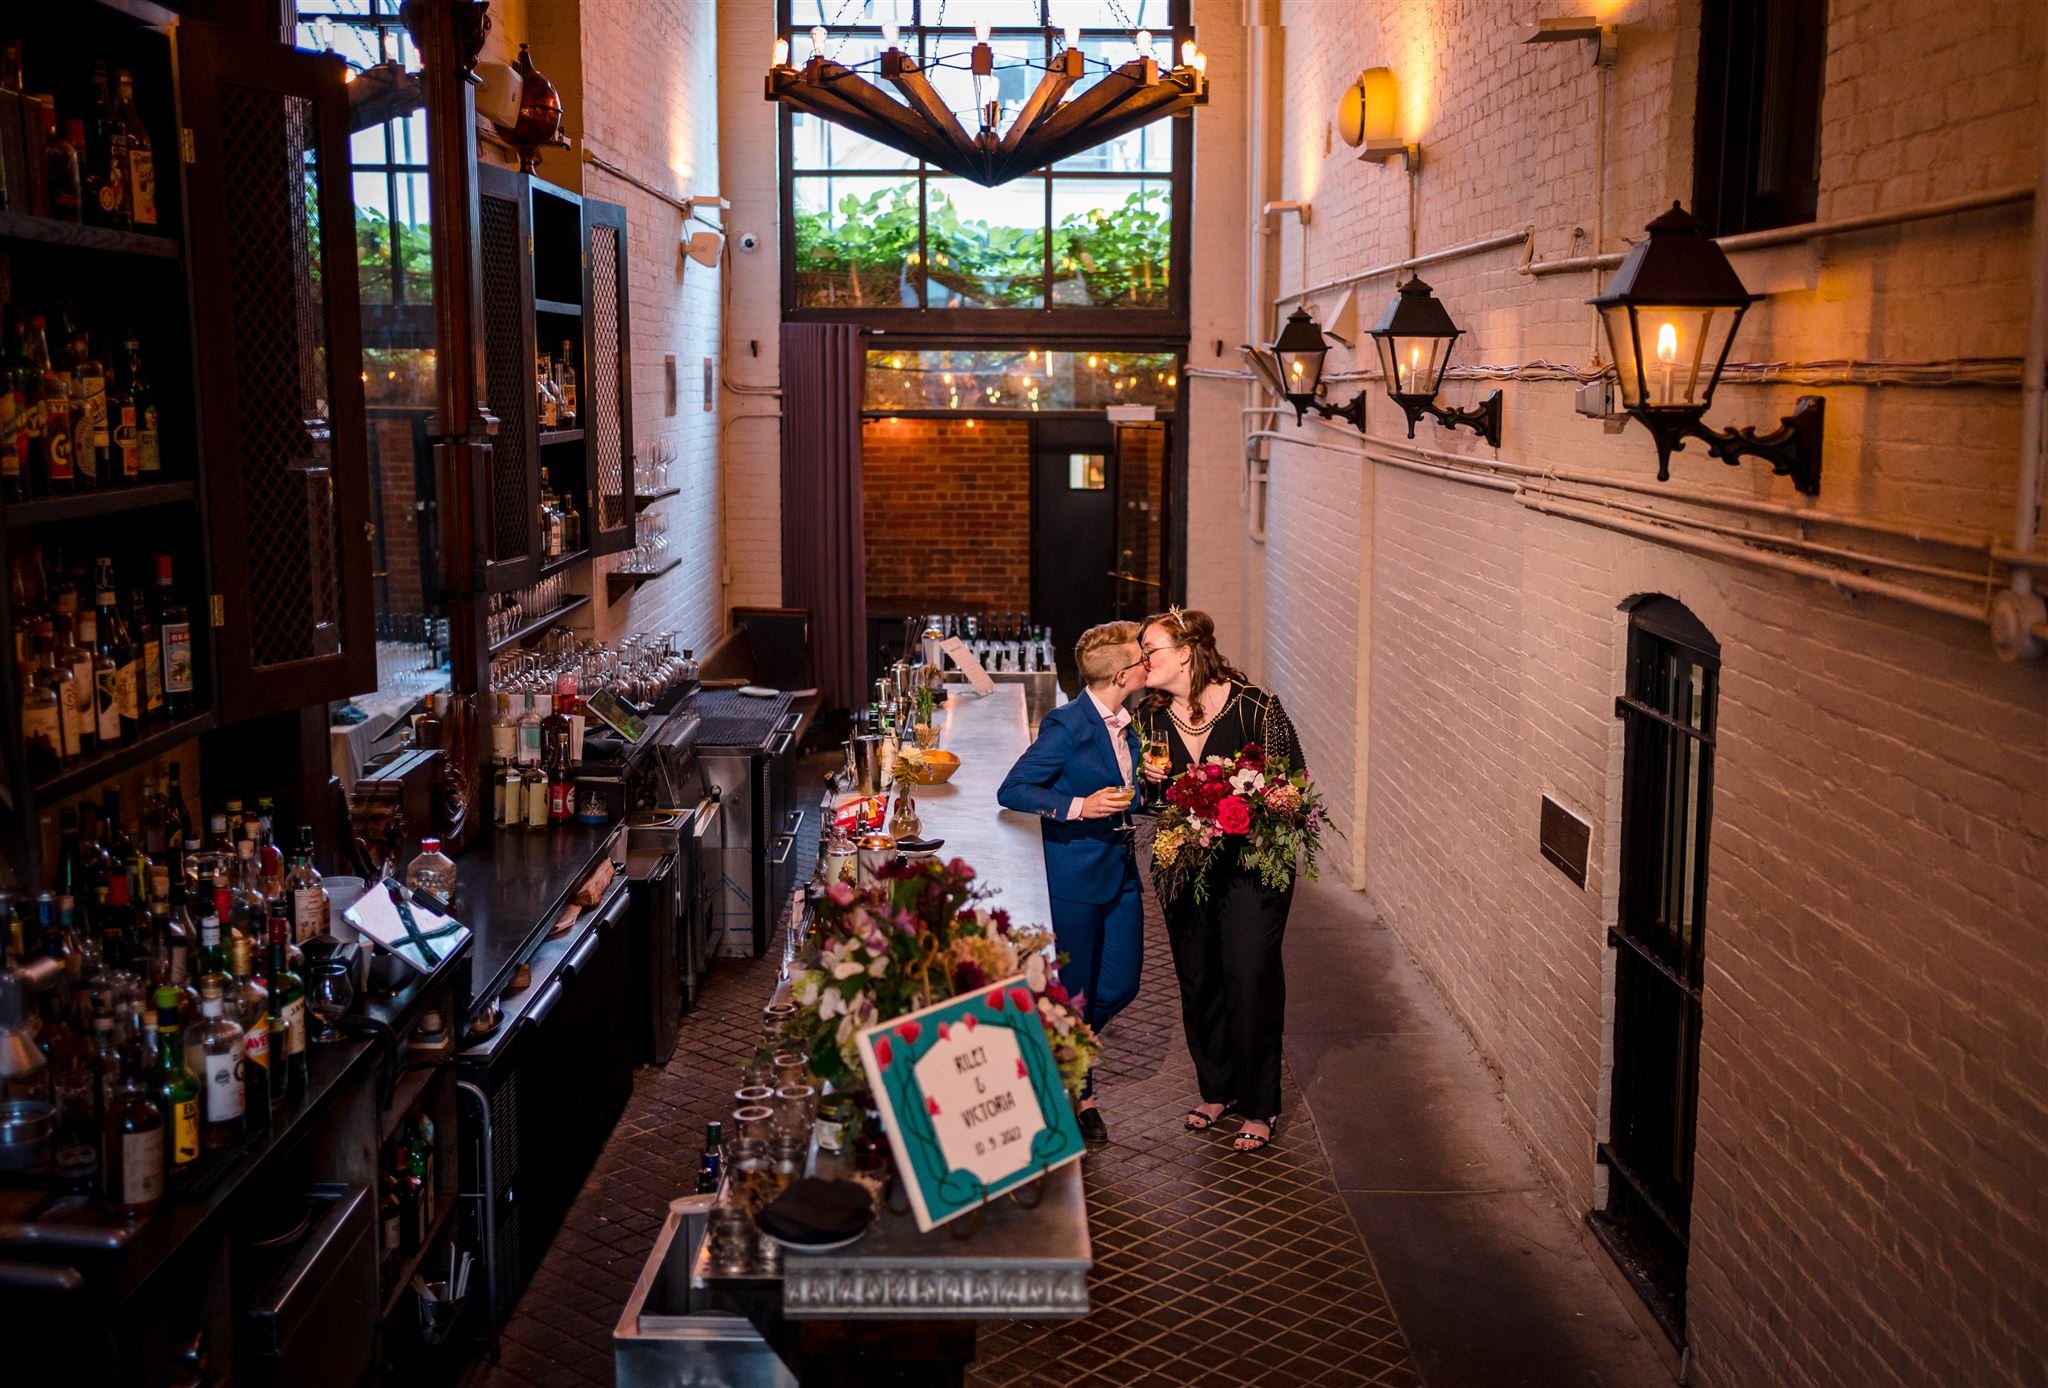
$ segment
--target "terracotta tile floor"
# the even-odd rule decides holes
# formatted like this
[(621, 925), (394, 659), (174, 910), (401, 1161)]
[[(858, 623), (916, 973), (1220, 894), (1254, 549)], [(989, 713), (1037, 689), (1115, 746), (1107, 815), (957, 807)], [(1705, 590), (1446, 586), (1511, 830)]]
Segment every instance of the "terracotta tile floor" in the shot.
[[(1366, 1249), (1332, 1179), (1316, 1129), (1290, 1075), (1278, 1141), (1254, 1158), (1232, 1153), (1227, 1133), (1185, 1134), (1180, 1117), (1196, 1095), (1162, 922), (1148, 910), (1147, 963), (1140, 999), (1107, 1031), (1108, 1055), (1098, 1087), (1114, 1141), (1084, 1163), (1096, 1259), (1089, 1316), (1077, 1323), (985, 1323), (970, 1381), (979, 1385), (1268, 1383), (1420, 1385), (1421, 1380)], [(774, 980), (771, 961), (722, 961), (697, 1011), (684, 1019), (676, 1055), (666, 1069), (641, 1072), (630, 1105), (503, 1334), (501, 1361), (480, 1377), (489, 1388), (611, 1382), (610, 1333), (674, 1194), (692, 1189), (704, 1124), (727, 1110), (733, 1079)]]

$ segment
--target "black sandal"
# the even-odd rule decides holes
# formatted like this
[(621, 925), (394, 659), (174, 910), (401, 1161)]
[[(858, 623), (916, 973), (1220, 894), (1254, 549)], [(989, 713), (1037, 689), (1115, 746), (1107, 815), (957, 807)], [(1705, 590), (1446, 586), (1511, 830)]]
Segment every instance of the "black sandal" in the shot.
[(1213, 1127), (1237, 1111), (1234, 1102), (1224, 1102), (1219, 1113), (1212, 1118), (1202, 1112), (1200, 1106), (1189, 1111), (1184, 1118), (1184, 1127), (1186, 1131), (1195, 1132), (1205, 1131)]
[(1252, 1134), (1240, 1129), (1233, 1139), (1233, 1150), (1242, 1153), (1253, 1153), (1261, 1150), (1270, 1144), (1277, 1132), (1278, 1114), (1267, 1120), (1248, 1119), (1246, 1121), (1263, 1121), (1269, 1130), (1266, 1135)]

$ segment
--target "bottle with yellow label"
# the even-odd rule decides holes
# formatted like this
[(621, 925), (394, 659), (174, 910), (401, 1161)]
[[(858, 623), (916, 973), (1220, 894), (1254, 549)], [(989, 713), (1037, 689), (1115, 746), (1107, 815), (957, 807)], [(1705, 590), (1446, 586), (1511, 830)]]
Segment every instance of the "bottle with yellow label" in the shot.
[(200, 1156), (200, 1087), (185, 1062), (180, 1019), (181, 992), (169, 985), (157, 989), (154, 1000), (158, 1015), (158, 1060), (155, 1077), (156, 1100), (164, 1119), (166, 1168), (174, 1174), (190, 1166)]

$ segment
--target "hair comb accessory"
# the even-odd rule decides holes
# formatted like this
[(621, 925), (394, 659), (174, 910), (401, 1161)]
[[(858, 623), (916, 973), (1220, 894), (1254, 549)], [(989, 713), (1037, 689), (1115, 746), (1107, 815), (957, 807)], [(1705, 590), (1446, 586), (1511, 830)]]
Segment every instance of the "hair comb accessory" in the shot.
[(1175, 604), (1169, 606), (1168, 614), (1180, 632), (1185, 633), (1187, 627), (1183, 612), (1179, 605)]

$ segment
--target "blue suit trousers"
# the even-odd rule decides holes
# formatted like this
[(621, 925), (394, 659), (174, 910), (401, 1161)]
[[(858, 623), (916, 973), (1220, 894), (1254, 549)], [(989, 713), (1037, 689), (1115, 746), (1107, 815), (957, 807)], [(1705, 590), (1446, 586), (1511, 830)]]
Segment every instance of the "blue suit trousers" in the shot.
[[(1083, 1019), (1097, 1031), (1128, 1005), (1138, 994), (1143, 961), (1143, 922), (1141, 889), (1135, 863), (1127, 857), (1121, 887), (1112, 899), (1104, 903), (1087, 903), (1051, 896), (1050, 905), (1057, 948), (1067, 959), (1059, 968), (1060, 982), (1080, 1000)], [(1083, 1098), (1093, 1094), (1092, 1074)]]

